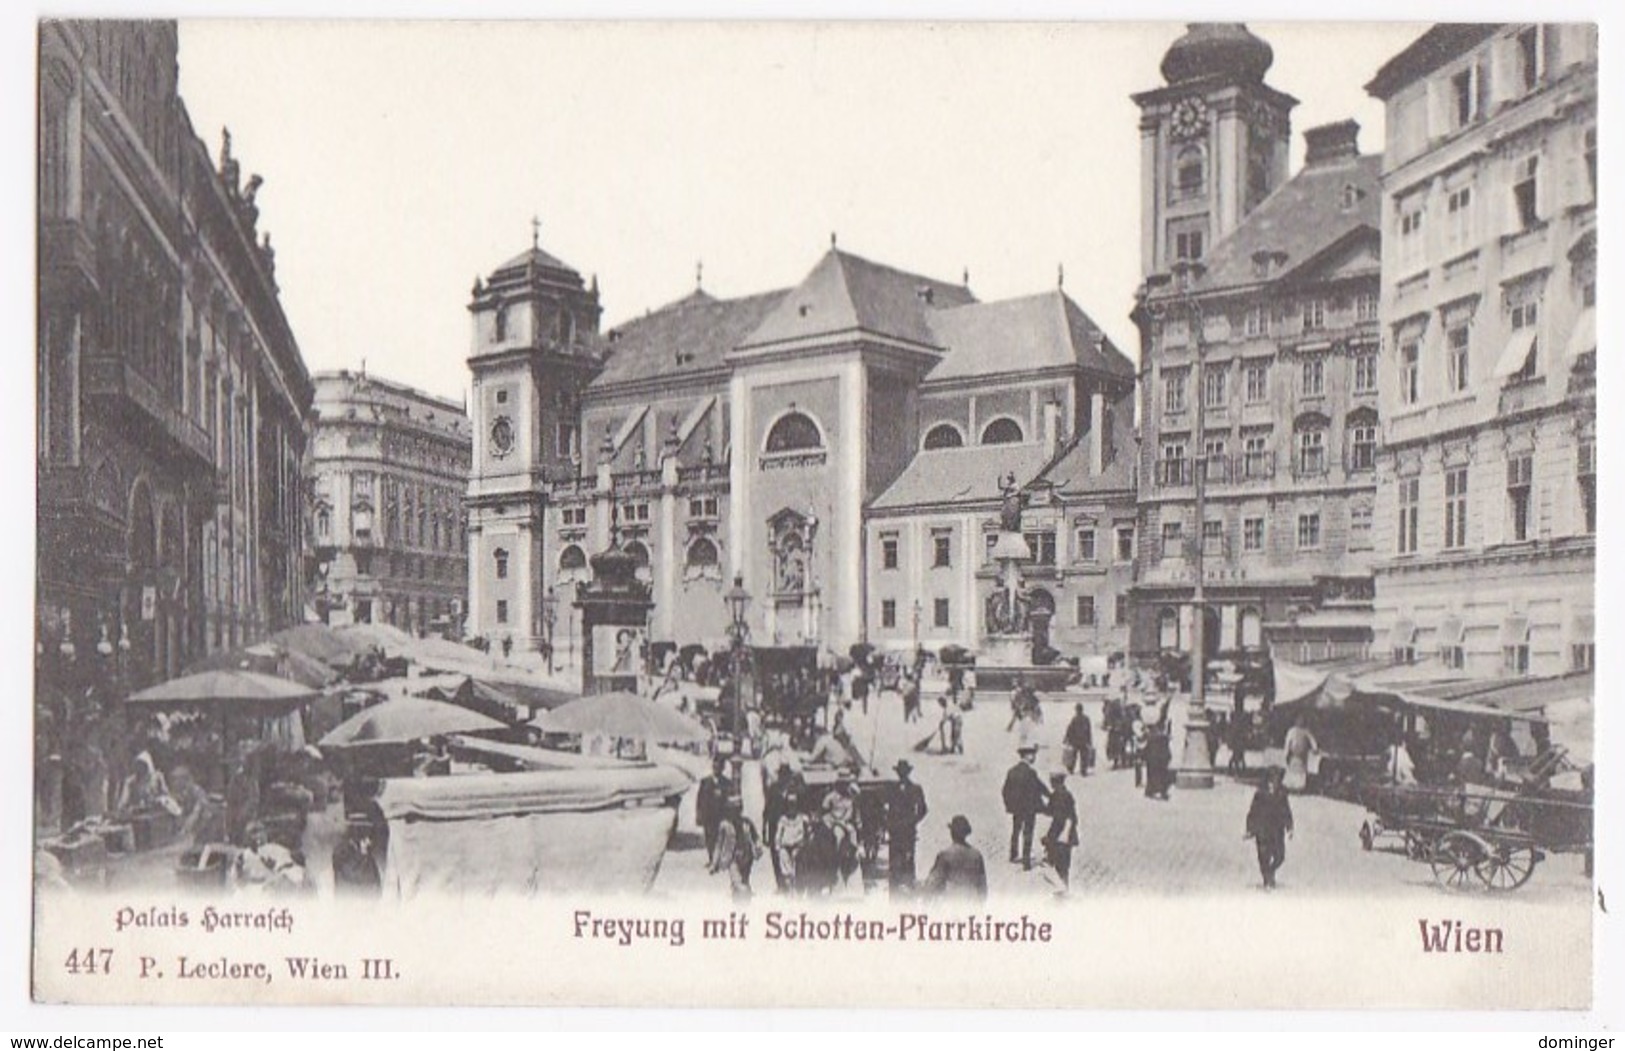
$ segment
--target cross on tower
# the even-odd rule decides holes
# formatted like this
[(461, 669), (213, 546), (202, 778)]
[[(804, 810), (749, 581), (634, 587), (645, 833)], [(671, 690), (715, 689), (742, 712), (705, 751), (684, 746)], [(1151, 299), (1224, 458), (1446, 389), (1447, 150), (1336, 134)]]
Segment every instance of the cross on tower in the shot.
[(534, 213), (531, 221), (532, 233), (532, 245), (533, 249), (539, 249), (539, 238), (540, 222), (539, 218)]

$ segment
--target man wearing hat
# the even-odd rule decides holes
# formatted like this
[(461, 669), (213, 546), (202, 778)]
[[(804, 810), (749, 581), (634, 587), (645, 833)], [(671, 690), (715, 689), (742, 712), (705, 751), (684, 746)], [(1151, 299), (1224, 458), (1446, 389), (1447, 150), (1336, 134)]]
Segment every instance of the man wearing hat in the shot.
[(1019, 761), (1008, 771), (1002, 792), (1005, 808), (1012, 818), (1009, 859), (1013, 863), (1020, 860), (1026, 870), (1032, 868), (1032, 844), (1037, 814), (1047, 809), (1049, 793), (1034, 768), (1037, 751), (1037, 746), (1027, 745), (1018, 749)]
[(985, 863), (981, 853), (967, 843), (972, 827), (963, 815), (955, 815), (948, 824), (952, 844), (938, 853), (926, 882), (926, 893), (936, 896), (986, 900), (987, 884)]
[(855, 771), (848, 766), (839, 772), (836, 785), (824, 796), (823, 811), (824, 821), (837, 838), (838, 871), (843, 882), (849, 880), (859, 867), (860, 839), (858, 796), (859, 792)]
[(922, 787), (911, 780), (912, 765), (904, 758), (895, 764), (898, 781), (886, 808), (888, 844), (888, 869), (889, 885), (894, 892), (900, 889), (912, 889), (916, 881), (916, 849), (918, 834), (917, 827), (929, 812)]

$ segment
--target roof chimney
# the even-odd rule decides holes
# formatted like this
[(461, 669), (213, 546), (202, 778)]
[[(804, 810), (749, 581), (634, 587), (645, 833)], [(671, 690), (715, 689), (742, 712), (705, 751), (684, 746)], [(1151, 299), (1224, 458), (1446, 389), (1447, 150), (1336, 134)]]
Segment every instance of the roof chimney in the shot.
[(1313, 166), (1359, 156), (1358, 142), (1359, 124), (1351, 119), (1310, 128), (1305, 133), (1306, 151), (1305, 166)]

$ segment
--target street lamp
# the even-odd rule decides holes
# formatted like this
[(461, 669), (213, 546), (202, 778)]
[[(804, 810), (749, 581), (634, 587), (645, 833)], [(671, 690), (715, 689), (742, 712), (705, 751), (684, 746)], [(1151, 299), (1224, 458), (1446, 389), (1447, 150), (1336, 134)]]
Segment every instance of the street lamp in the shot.
[(543, 620), (546, 630), (547, 660), (548, 671), (551, 676), (554, 672), (555, 628), (557, 599), (554, 586), (549, 586), (548, 590), (542, 601), (543, 611)]
[(1205, 699), (1206, 608), (1205, 603), (1205, 492), (1208, 468), (1205, 443), (1204, 328), (1201, 306), (1195, 294), (1195, 286), (1205, 273), (1205, 265), (1193, 260), (1178, 260), (1171, 268), (1178, 286), (1179, 303), (1188, 327), (1193, 353), (1193, 394), (1195, 401), (1193, 440), (1195, 543), (1194, 555), (1193, 618), (1191, 637), (1191, 700), (1187, 711), (1185, 739), (1181, 763), (1175, 782), (1182, 788), (1211, 788), (1214, 782)]
[(919, 599), (914, 599), (912, 606), (912, 633), (913, 649), (917, 652), (920, 647), (920, 626), (922, 607)]
[(747, 617), (751, 596), (744, 587), (742, 573), (736, 573), (733, 586), (723, 595), (730, 614), (730, 637), (732, 645), (732, 666), (734, 694), (730, 726), (737, 742), (742, 731), (744, 701), (742, 677), (743, 671), (743, 654), (749, 631)]

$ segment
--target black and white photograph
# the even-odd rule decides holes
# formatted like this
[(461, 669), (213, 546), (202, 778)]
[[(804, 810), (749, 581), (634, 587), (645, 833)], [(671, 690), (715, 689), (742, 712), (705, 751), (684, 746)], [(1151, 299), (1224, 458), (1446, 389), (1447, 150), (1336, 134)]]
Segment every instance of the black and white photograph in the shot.
[[(1596, 880), (1598, 26), (1583, 22), (483, 22), (44, 19), (38, 23), (35, 564), (32, 723), (33, 997), (46, 1003), (311, 1003), (1589, 1009)], [(549, 980), (473, 964), (497, 942)]]

